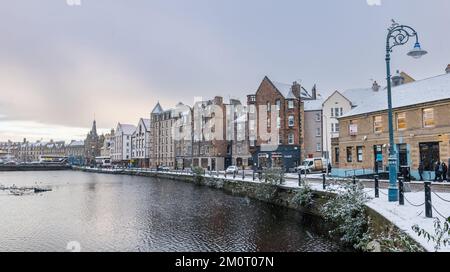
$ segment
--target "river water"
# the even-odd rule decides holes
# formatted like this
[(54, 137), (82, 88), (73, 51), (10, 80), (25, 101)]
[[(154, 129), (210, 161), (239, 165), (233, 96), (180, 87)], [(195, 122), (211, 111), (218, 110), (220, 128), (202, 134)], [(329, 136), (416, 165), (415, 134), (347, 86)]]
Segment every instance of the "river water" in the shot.
[(342, 248), (317, 229), (317, 219), (294, 211), (243, 197), (233, 196), (222, 191), (182, 182), (144, 177), (98, 174), (70, 171), (56, 171), (52, 172), (0, 172), (0, 185), (32, 186), (36, 184), (53, 187), (53, 191), (44, 193), (18, 196), (12, 195), (5, 191), (0, 191), (0, 251), (69, 251), (68, 248), (84, 251), (183, 251), (194, 252), (213, 251), (252, 252), (283, 251), (342, 251)]

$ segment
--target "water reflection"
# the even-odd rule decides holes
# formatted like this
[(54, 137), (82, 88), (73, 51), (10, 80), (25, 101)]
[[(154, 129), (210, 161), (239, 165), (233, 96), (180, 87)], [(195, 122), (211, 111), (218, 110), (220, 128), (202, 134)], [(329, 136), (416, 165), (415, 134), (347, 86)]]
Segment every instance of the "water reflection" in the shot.
[(68, 241), (80, 241), (82, 251), (337, 251), (342, 249), (335, 244), (317, 233), (311, 225), (313, 220), (294, 211), (241, 197), (229, 195), (221, 191), (176, 181), (127, 176), (94, 174), (78, 172), (64, 171), (62, 172), (0, 172), (0, 184), (7, 185), (15, 184), (19, 186), (32, 185), (38, 181), (53, 187), (53, 191), (48, 193), (18, 197), (10, 196), (0, 196), (0, 251), (65, 251)]

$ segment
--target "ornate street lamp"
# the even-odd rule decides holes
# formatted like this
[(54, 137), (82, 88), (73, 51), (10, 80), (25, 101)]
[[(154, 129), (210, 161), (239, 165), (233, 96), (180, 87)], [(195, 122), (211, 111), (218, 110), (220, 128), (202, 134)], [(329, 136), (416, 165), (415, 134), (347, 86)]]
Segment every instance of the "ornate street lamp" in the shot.
[(388, 103), (389, 136), (389, 196), (389, 201), (394, 202), (398, 200), (397, 177), (397, 159), (394, 140), (393, 119), (392, 102), (391, 89), (390, 54), (394, 47), (406, 44), (412, 36), (416, 38), (416, 42), (414, 47), (407, 55), (417, 59), (427, 54), (428, 52), (422, 49), (420, 45), (417, 32), (411, 27), (404, 25), (400, 25), (393, 20), (392, 19), (393, 24), (388, 30), (386, 50), (387, 83)]

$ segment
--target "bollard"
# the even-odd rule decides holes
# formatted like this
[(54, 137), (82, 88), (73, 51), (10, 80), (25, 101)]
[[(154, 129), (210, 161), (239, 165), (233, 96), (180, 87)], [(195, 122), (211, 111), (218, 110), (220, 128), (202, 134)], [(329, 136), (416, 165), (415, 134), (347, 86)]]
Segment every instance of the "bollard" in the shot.
[(399, 193), (399, 205), (404, 205), (404, 182), (403, 177), (399, 177), (398, 179)]
[(259, 180), (261, 183), (262, 179), (262, 173), (260, 170), (258, 173)]
[(353, 176), (353, 185), (356, 185), (356, 176)]
[(255, 181), (255, 171), (253, 171), (252, 176), (252, 180)]
[(432, 218), (432, 210), (431, 193), (431, 182), (425, 182), (425, 207), (426, 217), (428, 218)]
[(225, 170), (224, 174), (225, 180), (227, 177), (227, 172)]
[(300, 188), (302, 184), (301, 175), (301, 171), (299, 171), (298, 174), (298, 185)]
[(234, 171), (233, 174), (233, 179), (237, 178), (236, 177), (236, 171)]
[(379, 176), (377, 175), (375, 175), (375, 198), (379, 198)]
[(242, 170), (242, 180), (245, 180), (245, 170)]
[(324, 173), (322, 177), (323, 177), (323, 188), (325, 191), (326, 187), (326, 176)]
[(283, 173), (280, 173), (280, 184), (284, 183), (283, 182)]

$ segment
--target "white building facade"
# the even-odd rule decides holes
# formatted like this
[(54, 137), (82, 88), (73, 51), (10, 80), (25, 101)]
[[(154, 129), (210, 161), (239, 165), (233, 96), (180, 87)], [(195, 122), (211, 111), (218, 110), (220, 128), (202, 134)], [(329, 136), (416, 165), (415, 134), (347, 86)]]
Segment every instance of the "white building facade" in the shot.
[(141, 118), (137, 126), (135, 131), (132, 136), (132, 157), (133, 165), (140, 168), (149, 168), (149, 162), (150, 140), (150, 119)]
[(132, 152), (131, 143), (131, 138), (136, 129), (135, 125), (124, 124), (118, 123), (114, 136), (111, 142), (111, 155), (112, 163), (117, 165), (128, 165), (131, 161), (131, 150)]

